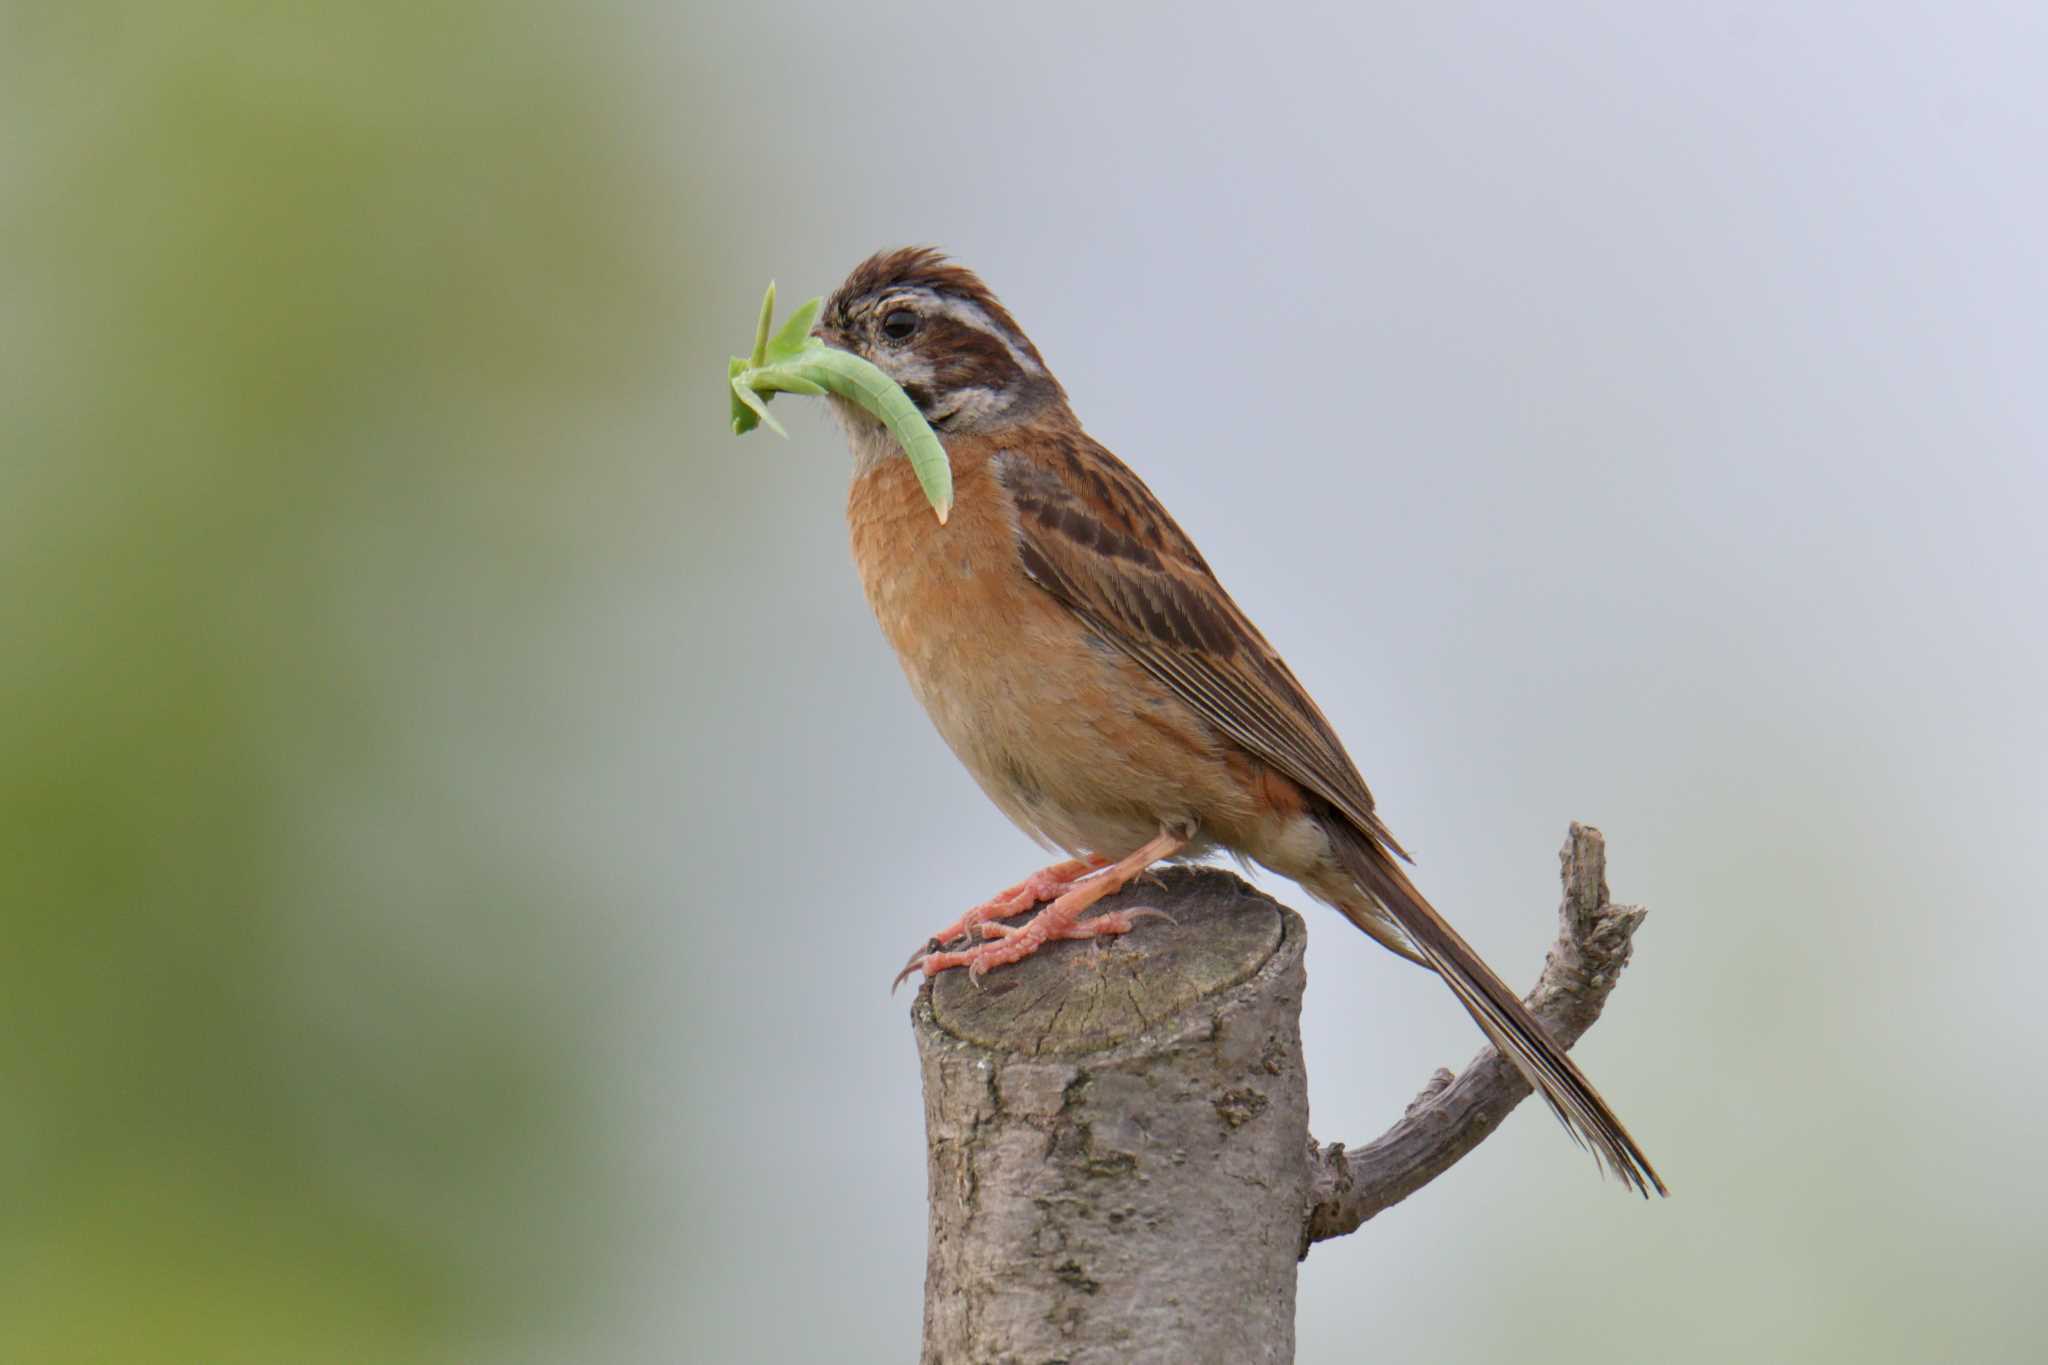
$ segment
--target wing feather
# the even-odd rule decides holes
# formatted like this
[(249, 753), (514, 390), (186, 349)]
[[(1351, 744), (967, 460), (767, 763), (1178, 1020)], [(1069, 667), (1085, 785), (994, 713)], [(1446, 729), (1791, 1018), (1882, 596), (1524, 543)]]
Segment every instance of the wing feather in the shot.
[(1373, 796), (1327, 720), (1277, 653), (1239, 609), (1181, 529), (1137, 476), (1106, 450), (1077, 432), (1040, 461), (1009, 450), (995, 457), (997, 477), (1016, 501), (1020, 558), (1027, 575), (1168, 687), (1227, 736), (1338, 810), (1390, 850), (1405, 857), (1374, 812)]
[(1336, 852), (1364, 891), (1390, 915), (1424, 962), (1437, 971), (1492, 1041), (1576, 1136), (1589, 1143), (1632, 1189), (1665, 1193), (1661, 1179), (1604, 1100), (1525, 1006), (1402, 874), (1394, 857), (1406, 857), (1375, 814), (1372, 795), (1326, 719), (1278, 655), (1239, 610), (1184, 534), (1134, 473), (1085, 436), (1073, 432), (1037, 459), (1006, 451), (995, 456), (996, 476), (1016, 501), (1020, 558), (1026, 573), (1111, 644), (1125, 652), (1225, 735), (1330, 805), (1348, 827), (1331, 829)]

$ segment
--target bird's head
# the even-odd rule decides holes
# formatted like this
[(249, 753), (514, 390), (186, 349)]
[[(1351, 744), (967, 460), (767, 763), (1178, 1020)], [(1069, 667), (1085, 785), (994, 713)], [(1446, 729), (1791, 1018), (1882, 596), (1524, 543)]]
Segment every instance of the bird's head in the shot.
[[(934, 248), (903, 248), (876, 254), (857, 266), (827, 301), (813, 332), (829, 345), (861, 355), (899, 383), (930, 424), (942, 434), (985, 432), (1027, 422), (1065, 403), (1064, 391), (1009, 313), (974, 273), (950, 262)], [(834, 401), (850, 420), (872, 421), (849, 404)]]

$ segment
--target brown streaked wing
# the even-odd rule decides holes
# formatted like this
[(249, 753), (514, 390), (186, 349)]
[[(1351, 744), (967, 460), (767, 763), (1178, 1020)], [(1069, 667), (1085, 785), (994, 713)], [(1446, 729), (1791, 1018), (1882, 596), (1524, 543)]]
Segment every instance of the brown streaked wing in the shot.
[(1021, 562), (1028, 576), (1140, 664), (1229, 737), (1342, 812), (1361, 831), (1405, 858), (1374, 812), (1373, 797), (1324, 716), (1285, 664), (1220, 585), (1194, 545), (1134, 472), (1084, 434), (1064, 433), (1044, 441), (1044, 453), (1005, 450), (994, 457), (996, 476), (1016, 501)]

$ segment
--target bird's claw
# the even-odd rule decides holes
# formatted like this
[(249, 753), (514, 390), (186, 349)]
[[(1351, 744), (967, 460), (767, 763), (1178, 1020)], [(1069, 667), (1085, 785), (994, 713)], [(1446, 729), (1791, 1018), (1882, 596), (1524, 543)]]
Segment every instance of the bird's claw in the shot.
[(940, 950), (942, 945), (937, 938), (929, 939), (922, 948), (914, 951), (904, 966), (893, 978), (890, 989), (892, 995), (913, 972), (917, 971), (926, 959)]
[[(973, 938), (978, 927), (983, 943), (1008, 936), (1013, 930), (995, 922), (1000, 918), (1024, 913), (1040, 903), (1055, 900), (1110, 862), (1099, 855), (1089, 854), (1044, 868), (1019, 883), (963, 913), (961, 917), (915, 951), (891, 984), (892, 994), (913, 971), (917, 971), (947, 943)], [(934, 969), (926, 969), (926, 976), (937, 974)]]
[(1021, 925), (1011, 926), (991, 921), (981, 925), (986, 940), (977, 946), (941, 952), (937, 943), (907, 966), (898, 981), (919, 969), (928, 978), (957, 967), (965, 967), (970, 981), (979, 986), (983, 976), (995, 969), (1030, 957), (1048, 942), (1105, 938), (1126, 934), (1140, 921), (1151, 917), (1175, 923), (1166, 912), (1146, 906), (1104, 911), (1085, 918), (1068, 919), (1053, 914), (1049, 907)]

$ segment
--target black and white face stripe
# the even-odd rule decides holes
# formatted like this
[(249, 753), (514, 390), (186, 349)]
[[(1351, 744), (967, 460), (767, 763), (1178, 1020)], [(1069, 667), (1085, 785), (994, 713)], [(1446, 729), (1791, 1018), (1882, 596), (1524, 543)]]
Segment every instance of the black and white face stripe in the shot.
[(992, 337), (1002, 344), (1017, 367), (1027, 375), (1042, 377), (1048, 373), (1029, 341), (1000, 323), (978, 304), (967, 299), (946, 295), (930, 289), (915, 289), (887, 298), (876, 305), (876, 311), (885, 318), (896, 307), (908, 307), (924, 316), (942, 316)]
[[(931, 287), (893, 288), (850, 311), (865, 352), (907, 391), (933, 425), (959, 428), (987, 423), (1040, 396), (1053, 386), (1049, 372), (1030, 341), (973, 300)], [(917, 326), (900, 339), (890, 334), (906, 311), (916, 316)]]
[(827, 307), (826, 322), (844, 344), (852, 346), (895, 379), (935, 426), (956, 430), (1021, 420), (1065, 396), (1035, 348), (977, 277), (930, 250), (914, 248), (879, 254), (856, 268)]

